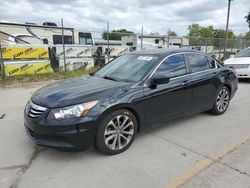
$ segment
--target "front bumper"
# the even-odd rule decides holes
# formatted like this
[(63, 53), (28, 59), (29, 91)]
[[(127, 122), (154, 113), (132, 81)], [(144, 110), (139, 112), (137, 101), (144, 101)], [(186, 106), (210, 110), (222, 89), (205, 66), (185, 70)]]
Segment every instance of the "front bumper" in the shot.
[(84, 150), (94, 145), (95, 139), (95, 135), (97, 127), (96, 122), (94, 118), (88, 117), (80, 118), (81, 120), (77, 119), (73, 120), (60, 120), (62, 121), (49, 120), (42, 116), (38, 118), (30, 118), (24, 111), (24, 121), (25, 129), (29, 137), (38, 145), (56, 148), (58, 149), (73, 150)]
[(250, 78), (250, 68), (246, 69), (236, 69), (236, 71), (238, 78)]

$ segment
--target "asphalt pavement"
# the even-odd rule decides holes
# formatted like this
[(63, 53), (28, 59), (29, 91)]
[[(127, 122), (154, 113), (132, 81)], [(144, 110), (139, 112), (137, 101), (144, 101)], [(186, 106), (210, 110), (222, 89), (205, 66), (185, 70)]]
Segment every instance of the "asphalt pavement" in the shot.
[(139, 134), (132, 146), (126, 151), (118, 155), (112, 156), (106, 156), (93, 149), (82, 152), (64, 152), (36, 146), (25, 133), (23, 123), (23, 113), (24, 107), (33, 92), (41, 86), (48, 83), (33, 84), (7, 88), (0, 88), (0, 188), (47, 188), (51, 187), (56, 188), (110, 188), (114, 187), (129, 188), (165, 188), (180, 187), (191, 188), (195, 187), (232, 188), (250, 187), (250, 89), (250, 82), (240, 82), (238, 91), (230, 104), (228, 111), (223, 115), (219, 116), (215, 116), (205, 113), (198, 114), (187, 118), (182, 118), (167, 124), (159, 128), (154, 129), (147, 133)]

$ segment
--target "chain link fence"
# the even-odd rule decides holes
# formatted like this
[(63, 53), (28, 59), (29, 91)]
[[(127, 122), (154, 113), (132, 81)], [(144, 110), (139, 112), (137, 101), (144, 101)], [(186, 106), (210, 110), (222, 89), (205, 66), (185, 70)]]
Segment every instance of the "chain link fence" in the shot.
[[(200, 50), (204, 52), (214, 56), (215, 57), (219, 60), (224, 60), (230, 57), (230, 55), (235, 54), (241, 50), (246, 49), (244, 48), (250, 47), (250, 40), (242, 38), (239, 38), (227, 39), (227, 44), (226, 48), (225, 47), (225, 39), (223, 38), (189, 38), (189, 46), (191, 49), (195, 49)], [(224, 55), (224, 47), (226, 50), (225, 53), (225, 58)]]
[[(91, 35), (91, 42), (86, 39), (85, 44), (81, 44), (80, 38), (78, 42), (74, 40), (76, 33), (75, 34), (71, 28), (70, 33), (64, 28), (59, 28), (57, 40), (62, 39), (60, 44), (46, 44), (45, 43), (44, 39), (41, 39), (43, 43), (38, 44), (26, 44), (23, 40), (13, 37), (18, 44), (9, 44), (5, 42), (0, 44), (0, 71), (1, 77), (25, 74), (50, 73), (60, 71), (69, 71), (81, 69), (89, 69), (98, 66), (102, 66), (111, 60), (125, 53), (138, 50), (174, 49), (181, 48), (198, 50), (207, 53), (219, 60), (223, 60), (230, 57), (230, 55), (235, 54), (239, 51), (250, 46), (250, 40), (240, 38), (228, 39), (225, 53), (224, 54), (225, 42), (225, 38), (184, 37), (171, 36), (167, 34), (163, 35), (156, 33), (144, 33), (142, 28), (140, 33), (123, 31), (121, 30), (110, 31), (109, 24), (107, 24), (107, 28), (104, 30), (98, 30), (88, 31)], [(68, 40), (71, 34), (73, 39)]]

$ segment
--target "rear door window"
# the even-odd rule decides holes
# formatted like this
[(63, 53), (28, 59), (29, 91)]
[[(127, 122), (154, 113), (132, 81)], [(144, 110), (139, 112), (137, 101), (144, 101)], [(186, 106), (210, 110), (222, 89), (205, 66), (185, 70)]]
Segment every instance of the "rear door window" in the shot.
[(187, 61), (188, 61), (191, 67), (191, 71), (194, 72), (198, 72), (208, 70), (210, 68), (207, 60), (206, 56), (201, 54), (195, 53), (188, 53), (190, 54), (186, 54)]

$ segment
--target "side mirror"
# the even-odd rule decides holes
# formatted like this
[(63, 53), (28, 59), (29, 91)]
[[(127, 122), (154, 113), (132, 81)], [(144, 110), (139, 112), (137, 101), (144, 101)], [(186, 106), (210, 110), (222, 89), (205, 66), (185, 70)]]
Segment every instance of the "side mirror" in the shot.
[(149, 87), (149, 88), (153, 89), (157, 88), (157, 85), (161, 84), (165, 84), (169, 83), (170, 79), (170, 76), (168, 75), (161, 74), (157, 74), (153, 76), (150, 82)]
[(165, 84), (169, 83), (170, 79), (171, 78), (167, 75), (159, 74), (160, 75), (155, 75), (153, 78), (153, 82), (156, 84)]
[(230, 54), (230, 58), (234, 58), (236, 56), (232, 54), (231, 56)]

